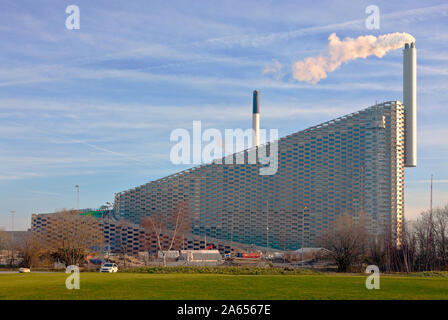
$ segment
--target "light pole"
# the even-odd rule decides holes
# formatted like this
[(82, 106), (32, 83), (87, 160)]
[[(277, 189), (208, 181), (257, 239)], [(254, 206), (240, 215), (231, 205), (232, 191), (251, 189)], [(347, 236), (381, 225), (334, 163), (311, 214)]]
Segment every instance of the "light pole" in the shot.
[(112, 208), (113, 208), (111, 203), (110, 202), (106, 202), (106, 204), (108, 208), (108, 214), (107, 212), (108, 218), (108, 246), (107, 259), (109, 262), (110, 257), (111, 243), (111, 234), (110, 217)]
[(269, 239), (269, 210), (268, 201), (267, 199), (266, 204), (267, 217), (266, 224), (266, 229), (267, 233), (266, 234), (266, 255), (268, 255)]
[(303, 207), (302, 224), (302, 242), (301, 247), (302, 245), (301, 252), (301, 265), (303, 269), (303, 260), (304, 242), (304, 238), (305, 218), (305, 213), (307, 209), (306, 205), (305, 207)]
[(10, 211), (12, 219), (12, 227), (11, 232), (12, 230), (12, 235), (14, 235), (14, 217), (15, 211), (13, 210), (11, 211)]
[(11, 237), (12, 242), (11, 245), (12, 256), (11, 257), (11, 266), (13, 266), (14, 262), (14, 244), (15, 246), (14, 239), (14, 216), (15, 212), (13, 209), (11, 212), (10, 210), (12, 220)]
[(79, 185), (75, 185), (75, 186), (77, 193), (77, 210), (79, 210)]

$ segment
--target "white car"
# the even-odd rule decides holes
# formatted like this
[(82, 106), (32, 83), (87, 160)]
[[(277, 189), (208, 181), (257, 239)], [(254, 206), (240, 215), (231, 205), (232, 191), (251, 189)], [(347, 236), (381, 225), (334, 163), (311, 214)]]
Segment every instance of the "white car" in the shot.
[(118, 267), (117, 264), (113, 263), (106, 263), (102, 265), (100, 269), (100, 272), (106, 272), (111, 273), (116, 272), (118, 271)]
[(29, 273), (30, 271), (30, 269), (28, 268), (22, 268), (24, 267), (18, 269), (19, 273)]

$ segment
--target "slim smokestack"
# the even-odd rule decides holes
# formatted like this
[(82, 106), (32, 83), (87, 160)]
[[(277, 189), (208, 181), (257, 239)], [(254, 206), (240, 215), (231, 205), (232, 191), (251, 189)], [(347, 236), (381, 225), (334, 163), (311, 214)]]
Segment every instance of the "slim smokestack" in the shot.
[(417, 163), (417, 98), (416, 75), (416, 56), (417, 54), (415, 44), (416, 43), (412, 42), (410, 43), (406, 43), (403, 53), (403, 101), (405, 109), (405, 154), (404, 167), (416, 167)]
[(252, 146), (258, 146), (259, 144), (259, 91), (254, 89), (253, 94), (253, 108), (252, 129), (253, 131), (252, 136)]

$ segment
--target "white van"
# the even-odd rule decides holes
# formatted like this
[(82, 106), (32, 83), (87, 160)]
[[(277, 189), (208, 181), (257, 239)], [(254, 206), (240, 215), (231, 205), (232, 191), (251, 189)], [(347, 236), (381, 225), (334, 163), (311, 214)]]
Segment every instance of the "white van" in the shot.
[(101, 266), (100, 271), (101, 272), (106, 272), (111, 273), (116, 272), (118, 271), (118, 267), (117, 264), (113, 263), (105, 263)]

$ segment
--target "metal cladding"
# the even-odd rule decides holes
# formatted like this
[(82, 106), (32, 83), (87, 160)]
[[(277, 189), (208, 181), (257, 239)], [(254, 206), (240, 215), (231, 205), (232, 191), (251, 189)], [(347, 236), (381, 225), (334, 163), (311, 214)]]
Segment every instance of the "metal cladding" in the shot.
[[(283, 250), (295, 250), (299, 248), (319, 246), (319, 239), (328, 232), (337, 217), (344, 214), (365, 214), (368, 232), (380, 235), (386, 227), (390, 227), (391, 236), (399, 242), (402, 227), (404, 180), (404, 106), (398, 100), (379, 104), (292, 134), (278, 140), (278, 171), (273, 175), (259, 175), (259, 169), (263, 164), (237, 164), (213, 163), (189, 169), (118, 194), (115, 199), (115, 211), (122, 218), (138, 224), (143, 217), (164, 213), (168, 217), (180, 205), (186, 204), (191, 221), (188, 225), (193, 235), (258, 246), (266, 246)], [(246, 150), (243, 158), (248, 158), (250, 150)]]
[(252, 133), (253, 137), (252, 142), (252, 146), (258, 146), (259, 144), (259, 95), (259, 91), (254, 89), (253, 94), (253, 106), (252, 127)]
[(411, 44), (406, 44), (403, 53), (403, 101), (405, 108), (405, 158), (404, 163), (405, 167), (416, 167), (417, 163), (417, 86), (416, 75), (417, 71), (416, 66), (416, 58), (417, 54), (416, 50), (415, 43), (409, 43)]
[[(109, 246), (112, 253), (122, 253), (124, 249), (128, 254), (136, 255), (140, 252), (148, 252), (151, 254), (157, 253), (159, 249), (157, 235), (148, 231), (142, 226), (130, 222), (124, 223), (114, 217), (105, 218), (102, 216), (91, 215), (96, 218), (103, 237), (105, 246)], [(33, 214), (31, 222), (31, 231), (44, 243), (51, 245), (58, 242), (61, 235), (61, 231), (66, 230), (60, 226), (65, 222), (60, 215), (52, 212), (47, 214)], [(202, 237), (189, 234), (191, 235), (184, 235), (181, 243), (178, 241), (173, 244), (172, 250), (188, 249), (195, 250), (207, 248), (206, 239)], [(211, 238), (209, 238), (209, 243), (213, 243), (218, 250), (222, 253), (229, 253), (233, 250), (231, 244)], [(169, 247), (172, 239), (169, 235), (163, 233), (158, 237), (163, 247)], [(87, 225), (90, 233), (98, 233), (98, 225), (89, 219)], [(112, 214), (111, 210), (107, 212), (101, 211), (104, 214)]]

